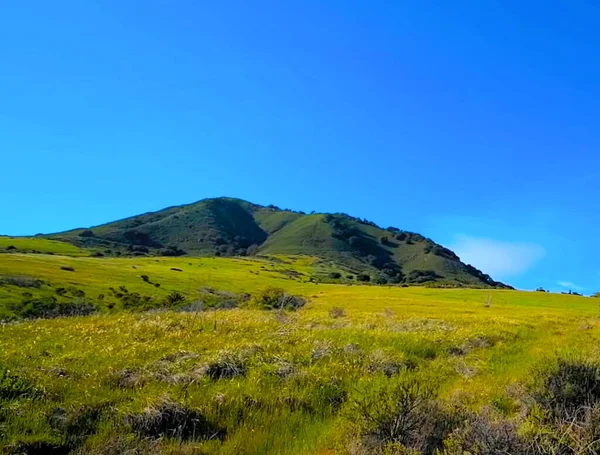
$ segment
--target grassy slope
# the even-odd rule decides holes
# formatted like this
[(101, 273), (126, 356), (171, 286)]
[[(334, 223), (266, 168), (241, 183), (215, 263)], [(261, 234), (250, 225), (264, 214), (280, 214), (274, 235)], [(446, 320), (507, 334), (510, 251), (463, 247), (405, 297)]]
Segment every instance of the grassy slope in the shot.
[[(236, 249), (263, 243), (269, 233), (281, 228), (288, 221), (298, 215), (291, 212), (281, 211), (275, 212), (238, 199), (221, 198), (204, 200), (193, 204), (165, 209), (158, 212), (145, 214), (91, 228), (96, 238), (108, 240), (120, 244), (138, 244), (150, 247), (161, 248), (171, 246), (175, 246), (193, 255), (213, 255), (219, 245), (229, 245)], [(52, 237), (81, 241), (79, 235), (83, 230), (74, 230), (69, 232), (54, 234)], [(93, 244), (94, 239), (86, 239)], [(137, 235), (132, 235), (132, 230)]]
[[(44, 284), (38, 289), (4, 285), (0, 287), (0, 319), (12, 316), (9, 307), (12, 302), (19, 301), (24, 291), (37, 296), (53, 296), (57, 287), (74, 287), (84, 290), (88, 299), (105, 306), (110, 302), (109, 287), (126, 286), (129, 291), (151, 296), (159, 301), (174, 290), (183, 293), (190, 302), (201, 296), (201, 288), (210, 287), (237, 292), (253, 292), (269, 284), (288, 287), (293, 290), (310, 289), (315, 284), (302, 285), (312, 277), (327, 276), (328, 272), (339, 270), (315, 258), (278, 256), (260, 259), (232, 258), (169, 258), (165, 257), (113, 258), (72, 257), (53, 255), (0, 254), (0, 276), (23, 276), (42, 280)], [(151, 282), (161, 284), (157, 288), (141, 279), (141, 275), (148, 275)], [(108, 298), (102, 302), (98, 302), (97, 298), (101, 293)], [(65, 270), (60, 267), (72, 267), (74, 271)]]
[[(158, 444), (164, 451), (178, 453), (267, 453), (298, 454), (331, 453), (347, 443), (345, 429), (353, 420), (349, 404), (371, 390), (394, 380), (373, 368), (381, 362), (414, 362), (418, 368), (401, 375), (414, 375), (441, 386), (441, 398), (475, 408), (491, 404), (509, 414), (518, 411), (518, 401), (507, 391), (516, 384), (527, 384), (531, 369), (559, 353), (576, 352), (596, 359), (600, 330), (596, 300), (572, 296), (497, 290), (449, 290), (313, 284), (264, 269), (294, 268), (307, 275), (316, 266), (304, 257), (290, 264), (218, 258), (100, 259), (29, 255), (1, 255), (0, 273), (27, 273), (56, 285), (77, 285), (91, 294), (105, 290), (109, 285), (124, 284), (143, 293), (148, 285), (139, 279), (141, 272), (164, 284), (156, 293), (178, 288), (191, 295), (201, 286), (249, 292), (274, 284), (311, 298), (308, 307), (284, 317), (258, 310), (234, 310), (200, 314), (153, 313), (107, 315), (26, 322), (0, 328), (0, 363), (44, 392), (44, 400), (17, 399), (10, 401), (11, 411), (0, 440), (4, 445), (44, 440), (64, 444), (61, 434), (50, 427), (49, 418), (59, 407), (76, 414), (85, 408), (104, 409), (103, 417), (83, 444), (87, 453), (122, 444), (145, 444), (122, 436), (130, 433), (123, 416), (139, 412), (167, 398), (202, 411), (209, 419), (229, 429), (225, 441), (184, 441), (165, 439)], [(247, 355), (247, 374), (230, 379), (199, 378), (191, 383), (175, 381), (223, 355)], [(115, 376), (128, 369), (144, 378), (137, 387), (115, 386)], [(332, 410), (327, 399), (341, 392), (349, 395), (344, 406)], [(449, 355), (450, 348), (467, 344), (474, 347), (461, 356)], [(167, 355), (185, 352), (195, 355), (179, 360), (165, 360)], [(345, 315), (333, 319), (328, 312), (336, 306), (344, 309)], [(284, 364), (294, 371), (286, 376), (277, 373)], [(73, 265), (75, 272), (60, 271), (61, 264)], [(490, 308), (484, 305), (489, 295), (493, 299)], [(169, 270), (173, 265), (182, 268), (182, 273)]]
[[(378, 275), (382, 263), (395, 262), (402, 266), (405, 276), (414, 270), (420, 271), (431, 270), (446, 281), (472, 286), (487, 285), (481, 279), (469, 273), (464, 265), (457, 260), (425, 253), (426, 246), (435, 244), (422, 238), (414, 242), (395, 241), (392, 233), (346, 216), (341, 216), (356, 234), (364, 240), (361, 246), (351, 245), (335, 232), (322, 214), (305, 215), (300, 213), (264, 207), (237, 199), (227, 198), (203, 200), (193, 204), (170, 208), (125, 219), (92, 228), (94, 238), (81, 238), (82, 229), (52, 235), (51, 238), (66, 240), (81, 246), (91, 246), (122, 250), (131, 244), (143, 245), (157, 251), (166, 247), (175, 246), (191, 255), (214, 255), (217, 251), (225, 256), (243, 253), (250, 245), (259, 245), (262, 254), (302, 254), (335, 261), (354, 273), (365, 272), (373, 276)], [(372, 255), (386, 257), (379, 265), (369, 262), (367, 256)], [(383, 235), (393, 240), (387, 245), (380, 244), (380, 239)]]
[(36, 252), (48, 254), (55, 254), (69, 256), (89, 256), (91, 251), (82, 249), (70, 243), (36, 237), (14, 237), (0, 236), (0, 252), (4, 252), (11, 247), (15, 247), (16, 251), (26, 253)]

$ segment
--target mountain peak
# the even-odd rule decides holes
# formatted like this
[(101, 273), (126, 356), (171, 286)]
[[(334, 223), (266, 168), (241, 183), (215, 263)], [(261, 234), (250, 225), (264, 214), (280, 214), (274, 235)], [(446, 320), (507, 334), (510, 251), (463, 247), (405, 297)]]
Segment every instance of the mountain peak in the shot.
[(67, 241), (82, 247), (104, 247), (107, 254), (219, 256), (241, 256), (258, 254), (307, 255), (334, 262), (351, 274), (369, 277), (378, 282), (416, 284), (434, 282), (451, 286), (494, 287), (507, 287), (472, 266), (464, 264), (452, 251), (419, 234), (392, 227), (384, 229), (373, 222), (343, 213), (306, 213), (277, 207), (273, 205), (263, 206), (237, 198), (220, 197), (204, 199), (190, 204), (172, 207), (85, 229), (78, 229), (48, 236)]

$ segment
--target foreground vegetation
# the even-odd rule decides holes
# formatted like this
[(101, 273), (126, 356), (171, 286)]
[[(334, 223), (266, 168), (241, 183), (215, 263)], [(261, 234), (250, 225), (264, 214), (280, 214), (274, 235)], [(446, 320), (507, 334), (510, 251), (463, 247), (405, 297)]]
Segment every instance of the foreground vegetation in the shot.
[[(225, 258), (102, 258), (9, 254), (0, 255), (0, 303), (6, 321), (0, 330), (0, 446), (5, 453), (231, 453), (331, 454), (404, 453), (491, 454), (598, 453), (600, 397), (599, 309), (596, 300), (575, 296), (496, 290), (406, 288), (323, 283), (336, 267), (312, 258), (239, 259)], [(89, 314), (85, 316), (33, 319), (49, 300), (72, 313), (50, 313), (45, 315)]]

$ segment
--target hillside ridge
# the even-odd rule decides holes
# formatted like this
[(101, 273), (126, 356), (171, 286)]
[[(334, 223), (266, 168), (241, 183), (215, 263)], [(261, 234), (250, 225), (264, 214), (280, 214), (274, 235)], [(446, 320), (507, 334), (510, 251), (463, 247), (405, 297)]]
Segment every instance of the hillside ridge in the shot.
[(421, 234), (402, 230), (395, 227), (382, 228), (373, 222), (343, 213), (311, 213), (255, 204), (238, 198), (220, 197), (203, 199), (194, 203), (170, 207), (87, 228), (80, 228), (42, 236), (51, 239), (66, 241), (79, 247), (101, 249), (105, 255), (222, 256), (287, 255), (308, 255), (337, 264), (351, 276), (361, 281), (372, 281), (378, 284), (417, 284), (434, 283), (451, 286), (509, 288), (473, 266), (463, 263), (455, 253)]

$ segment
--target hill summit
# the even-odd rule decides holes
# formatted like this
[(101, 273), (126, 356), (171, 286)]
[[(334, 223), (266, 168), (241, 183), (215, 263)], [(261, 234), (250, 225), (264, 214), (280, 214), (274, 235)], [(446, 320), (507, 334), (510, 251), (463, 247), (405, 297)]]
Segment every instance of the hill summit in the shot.
[(208, 198), (191, 204), (172, 207), (89, 228), (81, 228), (47, 236), (83, 247), (104, 248), (107, 254), (143, 255), (147, 254), (205, 256), (306, 255), (317, 257), (335, 264), (350, 275), (362, 281), (405, 284), (435, 283), (439, 285), (477, 287), (510, 287), (496, 281), (471, 265), (464, 264), (454, 252), (419, 234), (392, 227), (384, 229), (372, 222), (345, 214), (304, 213), (271, 206), (261, 206), (237, 198)]

